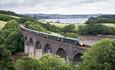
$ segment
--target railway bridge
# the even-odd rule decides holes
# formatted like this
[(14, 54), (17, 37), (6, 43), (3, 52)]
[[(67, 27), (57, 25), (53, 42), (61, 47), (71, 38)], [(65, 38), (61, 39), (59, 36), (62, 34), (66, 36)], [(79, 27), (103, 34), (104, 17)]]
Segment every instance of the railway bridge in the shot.
[(39, 58), (43, 56), (44, 53), (51, 53), (56, 54), (63, 58), (65, 58), (66, 61), (73, 62), (80, 62), (81, 60), (81, 56), (85, 51), (85, 50), (88, 48), (84, 46), (79, 43), (79, 41), (70, 39), (71, 40), (67, 39), (63, 38), (64, 37), (59, 37), (47, 34), (48, 33), (44, 33), (29, 29), (22, 25), (20, 25), (21, 31), (24, 37), (24, 41), (25, 47), (24, 52), (28, 54), (28, 56), (33, 57)]

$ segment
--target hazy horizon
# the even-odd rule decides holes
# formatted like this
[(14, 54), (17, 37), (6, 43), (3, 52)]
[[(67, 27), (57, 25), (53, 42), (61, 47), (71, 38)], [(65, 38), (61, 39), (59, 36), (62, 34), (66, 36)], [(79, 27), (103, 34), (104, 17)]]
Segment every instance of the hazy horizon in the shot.
[(115, 14), (115, 1), (113, 0), (71, 0), (73, 1), (69, 0), (16, 0), (18, 1), (12, 0), (0, 0), (0, 10), (7, 10), (15, 12), (21, 14), (56, 14), (69, 15), (73, 14), (71, 15), (78, 15), (93, 14)]

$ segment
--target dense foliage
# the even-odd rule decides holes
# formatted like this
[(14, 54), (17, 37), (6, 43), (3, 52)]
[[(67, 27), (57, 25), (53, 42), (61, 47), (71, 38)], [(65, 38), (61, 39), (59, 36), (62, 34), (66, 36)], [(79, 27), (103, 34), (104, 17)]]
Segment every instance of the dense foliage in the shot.
[(110, 27), (98, 24), (89, 24), (85, 26), (79, 26), (78, 29), (78, 33), (84, 35), (115, 35), (115, 28)]
[(46, 55), (44, 56), (39, 60), (31, 58), (26, 57), (21, 59), (17, 60), (16, 65), (16, 70), (73, 70), (73, 67), (71, 65), (64, 63), (66, 62), (57, 56), (50, 55)]
[(18, 23), (23, 24), (28, 21), (35, 22), (36, 20), (30, 17), (26, 16), (22, 17), (21, 17), (18, 19), (17, 20)]
[(14, 65), (12, 59), (11, 54), (9, 50), (5, 49), (5, 46), (1, 45), (0, 46), (0, 70), (15, 70)]
[(90, 24), (101, 23), (115, 23), (115, 15), (103, 15), (96, 17), (92, 17), (87, 20), (89, 21), (86, 21), (86, 24)]
[(21, 51), (23, 51), (23, 41), (21, 32), (18, 24), (15, 20), (10, 20), (12, 21), (8, 21), (7, 23), (0, 33), (0, 37), (2, 41), (1, 40), (1, 44), (4, 44), (7, 49), (8, 49), (13, 53)]
[(85, 52), (82, 58), (83, 58), (83, 64), (82, 62), (78, 68), (78, 70), (114, 70), (115, 68), (115, 41), (109, 40), (110, 39), (105, 39), (103, 40), (102, 40), (95, 45), (93, 46)]
[(64, 27), (63, 27), (62, 31), (65, 33), (75, 32), (75, 25), (71, 24), (69, 25), (68, 25)]

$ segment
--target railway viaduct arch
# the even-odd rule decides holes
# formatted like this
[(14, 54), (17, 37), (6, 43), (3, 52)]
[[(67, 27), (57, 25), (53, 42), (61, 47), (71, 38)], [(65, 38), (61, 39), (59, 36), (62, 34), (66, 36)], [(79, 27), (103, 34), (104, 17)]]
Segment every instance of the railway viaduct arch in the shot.
[(21, 26), (21, 31), (24, 37), (25, 47), (24, 52), (28, 54), (28, 56), (33, 57), (39, 58), (42, 57), (43, 54), (46, 53), (51, 53), (56, 54), (64, 58), (68, 61), (71, 62), (71, 61), (76, 62), (80, 62), (81, 60), (81, 56), (84, 52), (86, 49), (85, 47), (76, 46), (68, 44), (63, 43), (58, 41), (47, 39), (49, 38), (45, 38), (38, 35), (40, 34), (36, 33), (38, 32), (34, 30), (31, 30), (23, 26)]

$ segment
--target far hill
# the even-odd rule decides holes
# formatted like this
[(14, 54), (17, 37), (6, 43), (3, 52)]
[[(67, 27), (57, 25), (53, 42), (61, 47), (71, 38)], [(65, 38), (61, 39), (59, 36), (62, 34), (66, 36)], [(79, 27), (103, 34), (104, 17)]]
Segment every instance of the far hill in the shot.
[(0, 14), (10, 15), (20, 17), (23, 15), (21, 15), (11, 11), (8, 11), (0, 10)]
[(20, 18), (22, 15), (16, 14), (15, 12), (9, 11), (0, 10), (0, 20), (4, 21), (8, 21), (14, 19)]
[(99, 16), (101, 14), (88, 14), (80, 15), (72, 14), (68, 15), (58, 14), (25, 14), (27, 15), (37, 19), (71, 19), (75, 18), (73, 19), (77, 18), (75, 19), (80, 18), (86, 18)]
[(14, 19), (18, 21), (19, 19), (19, 22), (22, 18), (23, 20), (21, 21), (25, 21), (31, 18), (32, 19), (31, 17), (20, 14), (18, 14), (14, 12), (10, 11), (0, 10), (0, 20), (3, 21), (8, 21)]

